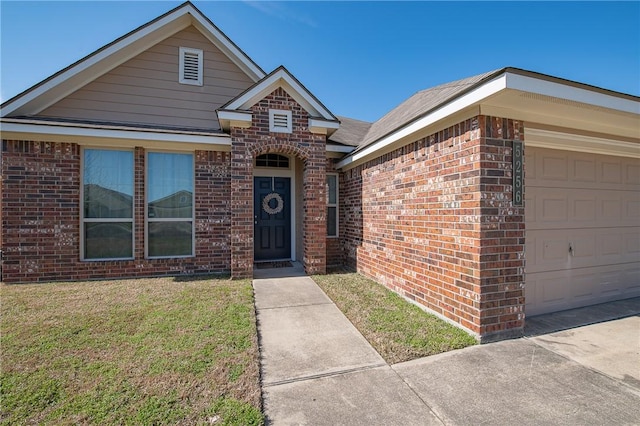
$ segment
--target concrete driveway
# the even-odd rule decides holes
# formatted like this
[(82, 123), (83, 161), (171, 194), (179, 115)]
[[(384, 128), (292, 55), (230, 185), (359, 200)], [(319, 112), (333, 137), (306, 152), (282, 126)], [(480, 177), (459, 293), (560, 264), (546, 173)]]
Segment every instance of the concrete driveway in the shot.
[[(547, 332), (556, 325), (542, 317), (533, 320), (527, 337), (472, 347), (395, 365), (387, 365), (384, 361), (314, 282), (293, 268), (286, 278), (279, 278), (277, 271), (262, 272), (254, 281), (261, 350), (264, 404), (269, 425), (419, 425), (442, 424), (464, 425), (491, 424), (545, 425), (550, 424), (640, 424), (640, 315), (640, 298), (614, 303), (609, 311), (625, 318), (599, 322), (589, 319), (592, 324), (561, 331)], [(584, 316), (584, 311), (576, 310), (575, 316)]]

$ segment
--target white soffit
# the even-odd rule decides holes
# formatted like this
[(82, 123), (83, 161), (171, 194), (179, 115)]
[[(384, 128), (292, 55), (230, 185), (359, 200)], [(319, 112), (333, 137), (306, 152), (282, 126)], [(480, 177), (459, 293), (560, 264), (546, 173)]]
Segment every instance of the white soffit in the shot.
[(507, 82), (506, 88), (564, 99), (609, 109), (636, 114), (640, 114), (640, 102), (604, 93), (555, 82), (512, 73), (506, 73)]
[(525, 127), (525, 147), (534, 147), (556, 149), (579, 152), (635, 158), (640, 158), (640, 140), (636, 143), (627, 141), (623, 141), (606, 138), (581, 135), (555, 131)]
[(172, 35), (192, 25), (199, 29), (211, 42), (219, 48), (255, 82), (264, 77), (264, 72), (254, 63), (221, 32), (214, 26), (191, 4), (185, 4), (157, 20), (100, 49), (62, 71), (30, 89), (5, 104), (0, 112), (1, 116), (35, 115), (71, 93)]

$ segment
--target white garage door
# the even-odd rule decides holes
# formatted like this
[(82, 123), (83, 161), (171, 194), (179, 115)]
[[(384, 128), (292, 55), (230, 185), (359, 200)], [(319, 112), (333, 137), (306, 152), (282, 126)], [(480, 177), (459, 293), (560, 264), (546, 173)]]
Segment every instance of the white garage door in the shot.
[(525, 311), (527, 315), (535, 315), (640, 295), (640, 160), (629, 158), (528, 147), (525, 151), (525, 187), (526, 255)]

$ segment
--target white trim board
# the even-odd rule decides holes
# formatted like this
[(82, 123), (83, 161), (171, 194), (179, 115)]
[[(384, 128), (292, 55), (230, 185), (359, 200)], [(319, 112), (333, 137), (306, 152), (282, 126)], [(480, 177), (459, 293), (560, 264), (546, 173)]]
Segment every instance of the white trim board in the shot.
[(12, 139), (35, 140), (47, 142), (72, 142), (84, 145), (90, 144), (92, 140), (99, 139), (112, 140), (117, 143), (124, 141), (149, 142), (155, 143), (159, 142), (176, 144), (176, 148), (183, 144), (192, 144), (205, 145), (208, 149), (219, 148), (229, 150), (231, 146), (231, 139), (228, 135), (220, 136), (211, 136), (179, 133), (151, 131), (127, 130), (99, 129), (67, 126), (30, 124), (2, 122), (0, 128), (3, 139)]
[(525, 127), (525, 147), (534, 147), (556, 149), (579, 152), (634, 158), (640, 158), (640, 141), (637, 143), (616, 140), (599, 137), (589, 136)]

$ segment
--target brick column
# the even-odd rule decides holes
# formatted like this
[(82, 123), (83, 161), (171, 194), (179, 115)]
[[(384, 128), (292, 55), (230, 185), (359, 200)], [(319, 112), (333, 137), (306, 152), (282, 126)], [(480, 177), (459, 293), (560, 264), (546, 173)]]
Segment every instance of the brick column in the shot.
[(524, 307), (525, 227), (524, 206), (514, 206), (512, 199), (512, 149), (514, 140), (523, 140), (523, 122), (494, 117), (480, 116), (479, 119), (482, 136), (480, 143), (480, 163), (482, 171), (480, 182), (481, 197), (480, 252), (480, 334), (483, 342), (521, 334), (524, 326)]
[(303, 262), (307, 274), (326, 274), (326, 156), (323, 144), (317, 144), (310, 150), (311, 154), (305, 165), (304, 174), (304, 202), (303, 239), (304, 243)]
[(239, 129), (233, 127), (231, 131), (232, 141), (231, 164), (231, 274), (232, 278), (251, 278), (253, 274), (253, 231), (254, 227), (253, 212), (253, 159), (247, 148), (249, 144), (256, 141)]

